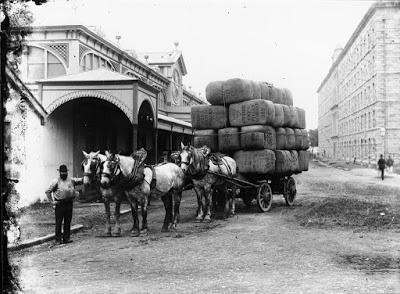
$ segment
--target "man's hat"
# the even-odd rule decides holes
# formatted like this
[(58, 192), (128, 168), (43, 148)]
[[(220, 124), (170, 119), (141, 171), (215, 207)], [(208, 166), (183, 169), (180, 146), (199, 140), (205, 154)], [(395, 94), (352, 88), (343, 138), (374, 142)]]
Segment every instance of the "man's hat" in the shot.
[(60, 172), (68, 172), (67, 166), (63, 164), (61, 165), (60, 166), (58, 170)]

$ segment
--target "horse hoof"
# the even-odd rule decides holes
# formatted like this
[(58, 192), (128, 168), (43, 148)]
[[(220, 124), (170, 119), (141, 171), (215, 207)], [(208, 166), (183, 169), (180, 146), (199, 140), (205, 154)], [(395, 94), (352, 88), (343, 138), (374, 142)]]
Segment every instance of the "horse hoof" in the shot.
[(197, 223), (198, 223), (202, 222), (202, 218), (197, 218), (193, 221)]
[(148, 231), (148, 229), (146, 228), (141, 230), (140, 229), (140, 234), (146, 234)]
[(132, 231), (131, 233), (131, 237), (139, 237), (140, 236), (140, 232), (138, 231)]
[(163, 225), (161, 232), (165, 232), (163, 233), (168, 232), (169, 232), (169, 231), (168, 227), (164, 227)]
[(212, 222), (211, 221), (211, 218), (209, 217), (205, 217), (203, 220), (203, 222), (208, 223)]

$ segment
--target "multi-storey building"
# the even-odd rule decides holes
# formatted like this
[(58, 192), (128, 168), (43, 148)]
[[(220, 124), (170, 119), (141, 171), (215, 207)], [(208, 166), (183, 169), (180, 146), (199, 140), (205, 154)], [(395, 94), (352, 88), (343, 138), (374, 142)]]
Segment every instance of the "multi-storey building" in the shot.
[(333, 64), (317, 91), (318, 95), (318, 122), (319, 144), (321, 155), (335, 159), (357, 160), (368, 163), (376, 161), (380, 154), (390, 155), (400, 160), (400, 2), (377, 2), (371, 6), (343, 49), (336, 48), (332, 57)]
[(144, 146), (148, 153), (147, 163), (156, 163), (164, 151), (178, 150), (181, 141), (188, 143), (191, 139), (193, 132), (190, 120), (190, 105), (206, 103), (194, 93), (183, 86), (183, 77), (187, 72), (183, 56), (176, 42), (174, 50), (162, 52), (137, 53), (133, 50), (123, 50), (117, 45), (107, 40), (91, 29), (80, 25), (33, 27), (31, 35), (27, 38), (21, 60), (18, 77), (9, 68), (9, 81), (18, 81), (21, 99), (27, 102), (18, 107), (10, 102), (8, 107), (14, 110), (15, 116), (9, 115), (7, 121), (13, 144), (9, 155), (13, 162), (18, 162), (20, 178), (20, 186), (25, 186), (23, 194), (33, 198), (42, 197), (47, 184), (56, 174), (57, 167), (61, 164), (66, 164), (72, 176), (81, 176), (82, 151), (112, 150), (127, 155)]

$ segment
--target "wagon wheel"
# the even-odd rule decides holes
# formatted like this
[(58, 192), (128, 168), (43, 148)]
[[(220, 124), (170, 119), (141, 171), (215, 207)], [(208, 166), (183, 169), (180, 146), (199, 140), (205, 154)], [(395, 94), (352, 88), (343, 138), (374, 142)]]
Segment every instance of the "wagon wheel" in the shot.
[(297, 192), (296, 185), (295, 181), (293, 177), (289, 177), (284, 183), (284, 195), (285, 201), (288, 206), (293, 206)]
[(266, 212), (270, 210), (272, 203), (273, 197), (272, 190), (269, 184), (268, 183), (264, 183), (260, 185), (257, 191), (257, 203), (259, 208), (262, 212)]

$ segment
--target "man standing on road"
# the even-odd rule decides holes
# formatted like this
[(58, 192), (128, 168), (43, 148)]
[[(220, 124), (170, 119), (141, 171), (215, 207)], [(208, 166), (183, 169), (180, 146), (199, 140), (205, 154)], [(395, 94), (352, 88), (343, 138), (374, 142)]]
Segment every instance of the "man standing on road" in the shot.
[[(69, 243), (73, 241), (70, 238), (70, 226), (72, 218), (73, 206), (73, 200), (77, 193), (74, 186), (83, 184), (83, 178), (72, 178), (68, 177), (68, 170), (66, 165), (61, 165), (58, 170), (59, 172), (59, 177), (52, 182), (49, 188), (45, 192), (48, 199), (52, 202), (55, 209), (55, 217), (56, 221), (55, 232), (55, 243), (58, 244), (65, 243)], [(64, 220), (63, 229), (63, 234), (61, 234), (61, 226)]]
[(381, 172), (381, 179), (384, 180), (384, 171), (386, 166), (386, 162), (385, 159), (384, 159), (382, 154), (381, 153), (380, 158), (378, 161), (378, 167)]
[(393, 171), (393, 167), (394, 161), (389, 154), (389, 157), (387, 161), (386, 160), (386, 164), (388, 168), (388, 172), (390, 175)]

